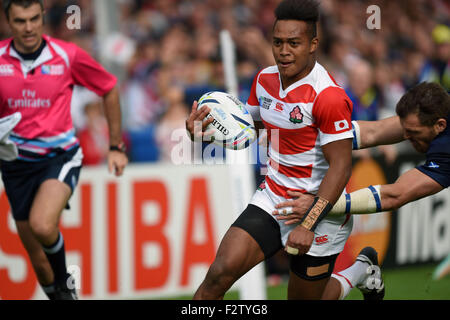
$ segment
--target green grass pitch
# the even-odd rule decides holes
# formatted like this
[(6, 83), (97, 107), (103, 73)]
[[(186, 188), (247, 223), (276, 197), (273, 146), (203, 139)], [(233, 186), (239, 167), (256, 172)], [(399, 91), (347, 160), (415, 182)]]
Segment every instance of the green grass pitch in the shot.
[[(436, 264), (398, 268), (394, 269), (382, 270), (382, 274), (385, 282), (386, 291), (385, 300), (450, 300), (450, 275), (438, 281), (432, 279), (432, 274), (437, 265)], [(280, 285), (272, 287), (268, 287), (267, 296), (267, 300), (286, 300), (287, 284), (284, 283)], [(358, 289), (353, 289), (345, 300), (362, 300), (362, 295)], [(239, 299), (239, 295), (237, 291), (230, 291), (225, 296), (225, 300), (235, 300)], [(191, 299), (192, 296), (169, 298), (170, 299)]]

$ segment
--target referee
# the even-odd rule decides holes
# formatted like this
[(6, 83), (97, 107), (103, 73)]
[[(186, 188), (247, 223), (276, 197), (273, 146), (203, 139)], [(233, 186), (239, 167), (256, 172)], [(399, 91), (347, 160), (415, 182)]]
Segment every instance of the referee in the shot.
[(84, 51), (74, 44), (55, 39), (43, 34), (44, 20), (44, 8), (42, 0), (2, 0), (3, 8), (13, 37), (0, 42), (0, 118), (20, 111), (22, 118), (9, 137), (18, 147), (18, 158), (13, 161), (1, 160), (1, 174), (19, 236), (28, 254), (39, 282), (49, 299), (62, 300), (73, 300), (78, 298), (73, 284), (73, 280), (67, 272), (63, 236), (58, 227), (62, 210), (68, 207), (68, 202), (76, 186), (81, 168), (83, 155), (73, 126), (70, 112), (71, 100), (74, 85), (84, 86), (103, 97), (106, 116), (109, 128), (110, 150), (107, 157), (109, 171), (120, 177), (128, 162), (121, 139), (121, 116), (118, 90), (116, 86), (117, 80)]

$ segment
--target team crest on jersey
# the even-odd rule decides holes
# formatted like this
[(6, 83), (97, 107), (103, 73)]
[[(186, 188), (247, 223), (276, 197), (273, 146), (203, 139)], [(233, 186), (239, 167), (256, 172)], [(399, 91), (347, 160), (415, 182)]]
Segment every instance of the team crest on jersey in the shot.
[(289, 120), (294, 123), (297, 124), (302, 123), (303, 121), (303, 115), (299, 107), (300, 106), (296, 106), (292, 111), (291, 113), (290, 111), (290, 116)]
[(43, 65), (41, 69), (42, 74), (46, 75), (50, 75), (55, 76), (64, 74), (64, 65)]

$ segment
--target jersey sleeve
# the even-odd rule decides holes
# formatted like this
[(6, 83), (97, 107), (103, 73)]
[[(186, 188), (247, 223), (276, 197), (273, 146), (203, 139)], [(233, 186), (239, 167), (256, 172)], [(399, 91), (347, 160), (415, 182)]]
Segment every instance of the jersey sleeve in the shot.
[(321, 92), (317, 97), (313, 107), (313, 116), (319, 132), (320, 145), (322, 146), (331, 142), (350, 138), (353, 139), (353, 133), (351, 123), (352, 103), (342, 88), (336, 87), (329, 87)]
[(254, 121), (261, 121), (260, 110), (260, 106), (259, 101), (257, 95), (257, 84), (260, 72), (255, 77), (253, 81), (249, 97), (246, 104), (246, 108), (250, 113)]
[(438, 183), (444, 188), (448, 188), (450, 185), (450, 159), (441, 157), (427, 157), (425, 164), (417, 166), (416, 169), (417, 169), (434, 180)]
[(87, 52), (82, 49), (77, 47), (73, 63), (72, 61), (71, 71), (75, 84), (88, 88), (100, 96), (103, 96), (114, 88), (117, 82), (117, 78), (113, 75), (105, 70), (102, 65), (93, 59)]

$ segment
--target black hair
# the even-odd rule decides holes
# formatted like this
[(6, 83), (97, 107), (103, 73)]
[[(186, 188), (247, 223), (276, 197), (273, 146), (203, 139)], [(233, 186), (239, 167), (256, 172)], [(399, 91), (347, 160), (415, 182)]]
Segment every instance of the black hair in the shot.
[(436, 83), (432, 83), (422, 82), (409, 90), (405, 93), (397, 104), (396, 108), (396, 112), (399, 117), (403, 119), (412, 114), (417, 114), (420, 123), (425, 126), (431, 126), (435, 124), (438, 119), (442, 118), (447, 119), (450, 109), (450, 97), (446, 90), (443, 87)]
[(42, 10), (44, 10), (43, 0), (3, 0), (2, 2), (2, 6), (4, 11), (7, 18), (8, 20), (9, 18), (9, 10), (12, 4), (14, 4), (22, 7), (27, 8), (36, 3), (40, 4)]
[(280, 20), (293, 20), (306, 21), (308, 28), (307, 32), (309, 33), (310, 39), (312, 39), (317, 36), (317, 23), (319, 19), (319, 5), (318, 1), (314, 0), (283, 0), (277, 7), (275, 10), (275, 15), (276, 19), (275, 23)]

